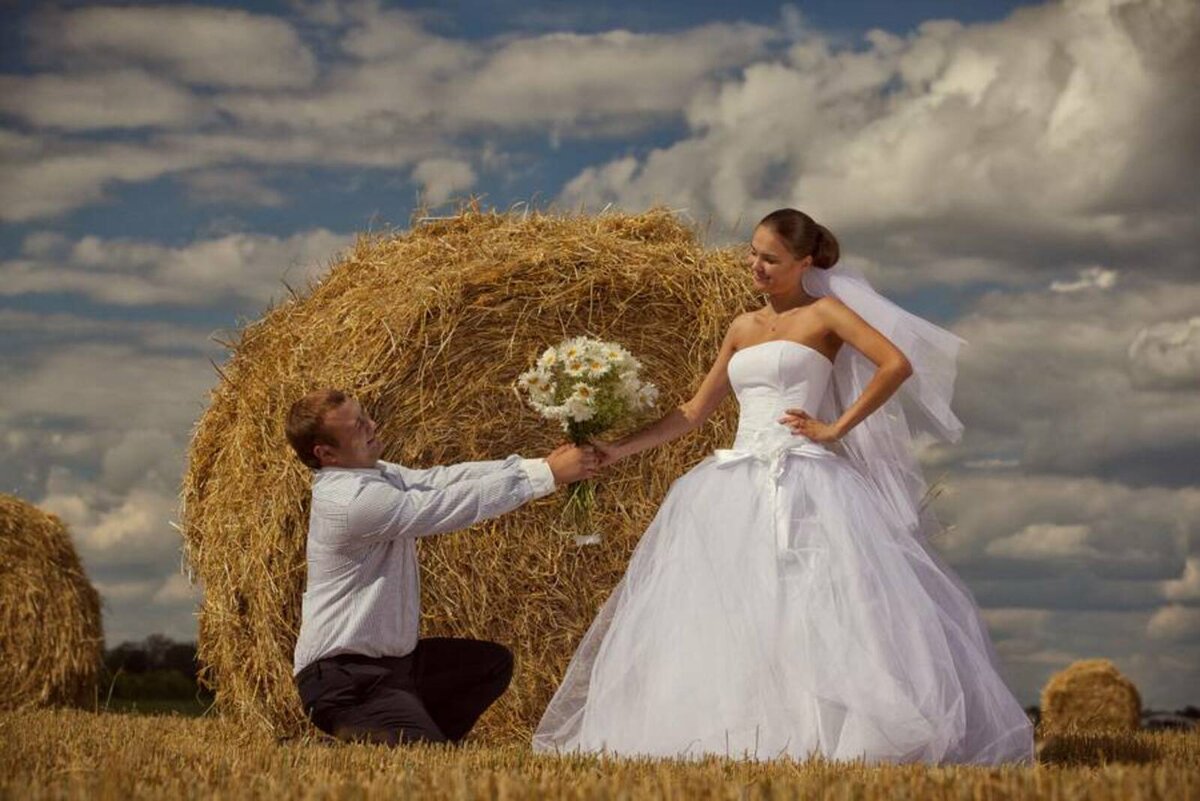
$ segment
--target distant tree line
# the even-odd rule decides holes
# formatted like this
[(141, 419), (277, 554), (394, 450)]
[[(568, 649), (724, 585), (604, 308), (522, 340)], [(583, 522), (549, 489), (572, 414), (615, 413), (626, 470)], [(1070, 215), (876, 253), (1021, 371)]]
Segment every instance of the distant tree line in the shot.
[(100, 690), (102, 702), (109, 698), (123, 701), (154, 700), (198, 700), (211, 699), (211, 694), (199, 687), (197, 680), (196, 644), (192, 642), (177, 642), (162, 634), (152, 634), (139, 642), (126, 642), (105, 651), (104, 668)]

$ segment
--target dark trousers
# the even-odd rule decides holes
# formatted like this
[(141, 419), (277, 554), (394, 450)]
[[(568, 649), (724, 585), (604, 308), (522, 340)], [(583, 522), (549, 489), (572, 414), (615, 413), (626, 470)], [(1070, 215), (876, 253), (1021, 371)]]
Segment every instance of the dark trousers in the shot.
[(342, 740), (380, 742), (392, 745), (411, 742), (457, 742), (468, 733), (482, 713), (505, 691), (512, 677), (513, 657), (506, 647), (487, 641), (451, 638), (422, 638), (413, 652), (403, 657), (371, 657), (349, 654), (333, 656), (308, 665), (295, 678), (304, 708), (312, 722), (321, 730)]

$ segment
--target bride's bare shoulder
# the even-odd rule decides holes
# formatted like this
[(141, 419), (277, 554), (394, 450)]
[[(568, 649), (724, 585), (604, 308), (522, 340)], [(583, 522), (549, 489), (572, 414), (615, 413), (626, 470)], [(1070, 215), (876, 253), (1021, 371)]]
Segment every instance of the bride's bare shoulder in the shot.
[(758, 311), (747, 311), (737, 315), (730, 323), (728, 327), (726, 336), (737, 346), (742, 340), (753, 337), (747, 337), (748, 334), (752, 334), (753, 330), (757, 323)]
[(847, 308), (843, 301), (833, 296), (822, 296), (813, 302), (812, 307), (815, 310), (843, 309)]

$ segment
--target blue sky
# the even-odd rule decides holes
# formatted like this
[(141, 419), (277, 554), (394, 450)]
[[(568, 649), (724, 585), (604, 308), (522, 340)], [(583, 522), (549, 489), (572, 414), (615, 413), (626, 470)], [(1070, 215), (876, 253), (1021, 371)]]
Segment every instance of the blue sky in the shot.
[(1077, 657), (1109, 656), (1137, 680), (1151, 704), (1191, 703), (1200, 672), (1200, 298), (1197, 282), (1197, 114), (1192, 97), (1200, 11), (1188, 0), (1036, 3), (971, 2), (651, 3), (413, 3), (307, 0), (292, 3), (7, 5), (0, 34), (0, 338), (0, 485), (66, 518), (105, 604), (105, 628), (112, 643), (157, 631), (191, 639), (197, 594), (179, 574), (178, 540), (170, 526), (187, 439), (223, 354), (210, 335), (256, 317), (283, 288), (319, 274), (357, 230), (407, 222), (419, 194), (434, 205), (475, 193), (500, 208), (526, 201), (639, 210), (659, 201), (711, 225), (717, 242), (744, 239), (746, 223), (783, 204), (808, 209), (840, 235), (844, 254), (897, 300), (966, 337), (955, 405), (968, 430), (961, 444), (922, 454), (928, 472), (948, 484), (938, 512), (954, 529), (940, 546), (978, 595), (1018, 696), (1030, 703), (1048, 674)]

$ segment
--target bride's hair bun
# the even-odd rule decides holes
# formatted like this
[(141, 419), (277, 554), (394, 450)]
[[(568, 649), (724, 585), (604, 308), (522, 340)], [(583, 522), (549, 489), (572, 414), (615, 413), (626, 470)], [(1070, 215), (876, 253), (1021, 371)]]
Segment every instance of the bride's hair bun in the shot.
[(836, 264), (840, 255), (840, 248), (836, 237), (825, 227), (817, 223), (806, 213), (790, 208), (783, 208), (770, 213), (760, 221), (759, 226), (767, 226), (784, 240), (793, 256), (797, 258), (811, 256), (813, 265), (822, 269), (828, 269)]

